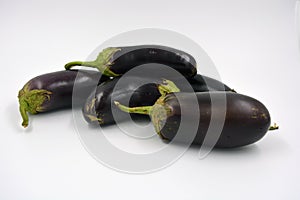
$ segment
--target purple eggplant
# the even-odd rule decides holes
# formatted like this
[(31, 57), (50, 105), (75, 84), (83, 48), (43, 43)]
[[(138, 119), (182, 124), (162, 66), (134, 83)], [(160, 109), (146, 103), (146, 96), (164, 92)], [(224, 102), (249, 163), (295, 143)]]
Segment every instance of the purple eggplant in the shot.
[[(156, 131), (162, 138), (169, 141), (173, 140), (177, 142), (188, 142), (185, 138), (190, 138), (190, 134), (194, 134), (190, 129), (195, 121), (198, 122), (197, 131), (193, 141), (194, 144), (202, 144), (207, 133), (209, 126), (214, 126), (214, 123), (219, 123), (224, 120), (224, 125), (215, 147), (226, 148), (239, 147), (254, 143), (261, 139), (269, 129), (271, 130), (279, 127), (270, 127), (270, 115), (268, 110), (262, 103), (255, 99), (241, 94), (230, 92), (203, 92), (194, 94), (186, 93), (167, 94), (166, 96), (159, 98), (153, 106), (135, 107), (130, 108), (122, 105), (118, 102), (114, 103), (122, 110), (129, 113), (136, 113), (150, 115)], [(189, 124), (185, 124), (184, 134), (179, 137), (175, 137), (180, 126), (182, 118)], [(198, 102), (198, 106), (193, 103), (196, 94), (196, 99)], [(212, 115), (212, 105), (216, 111), (215, 115)], [(220, 103), (225, 96), (226, 104)], [(195, 112), (195, 106), (197, 106), (200, 113)], [(214, 104), (212, 104), (212, 98), (214, 98)], [(223, 112), (225, 104), (225, 113)]]
[[(115, 101), (119, 101), (123, 103), (129, 102), (129, 106), (141, 106), (152, 105), (160, 96), (170, 92), (178, 92), (179, 90), (172, 81), (161, 79), (155, 79), (148, 77), (127, 76), (122, 78), (123, 84), (115, 88), (120, 78), (115, 78), (111, 80), (105, 82), (98, 86), (95, 91), (91, 93), (82, 109), (83, 115), (86, 121), (91, 124), (98, 125), (107, 125), (115, 123), (117, 121), (123, 121), (129, 118), (127, 114), (119, 110), (113, 103)], [(118, 113), (114, 117), (113, 113)], [(147, 84), (143, 84), (144, 82), (148, 82)]]
[[(180, 50), (165, 46), (153, 45), (142, 45), (138, 46), (118, 47), (109, 47), (100, 52), (96, 60), (94, 61), (88, 61), (84, 62), (80, 61), (76, 61), (68, 63), (65, 66), (66, 69), (70, 69), (74, 66), (84, 66), (88, 67), (97, 68), (102, 74), (107, 76), (114, 77), (122, 75), (137, 66), (149, 63), (157, 63), (165, 65), (170, 67), (176, 70), (184, 76), (187, 77), (192, 77), (197, 74), (196, 62), (194, 58), (189, 54)], [(157, 70), (153, 67), (153, 71)]]
[[(115, 123), (116, 119), (114, 117), (119, 121), (127, 120), (129, 115), (119, 110), (112, 102), (117, 101), (123, 104), (127, 104), (131, 107), (142, 106), (149, 106), (154, 104), (161, 95), (161, 92), (158, 87), (161, 83), (161, 78), (156, 78), (148, 76), (144, 77), (138, 76), (134, 76), (118, 77), (101, 84), (96, 89), (87, 99), (82, 111), (85, 119), (88, 123), (95, 124), (106, 125)], [(177, 85), (165, 92), (168, 93), (178, 91), (174, 88), (178, 87), (179, 91), (190, 92), (222, 91), (234, 91), (229, 87), (220, 81), (201, 75), (197, 75), (193, 77), (185, 79), (184, 77), (175, 79), (173, 76), (172, 81)], [(115, 87), (120, 80), (123, 80), (122, 85), (116, 88)], [(145, 83), (149, 83), (141, 86), (141, 84)], [(118, 115), (113, 116), (113, 112)], [(130, 115), (134, 118), (134, 113)]]
[[(187, 80), (190, 84), (195, 92), (199, 92), (216, 91), (227, 91), (236, 92), (235, 90), (229, 87), (229, 86), (222, 82), (213, 78), (208, 77), (203, 75), (198, 74), (193, 77), (187, 78)], [(179, 84), (179, 86), (182, 85), (180, 79), (176, 79), (180, 81), (175, 81), (176, 86), (177, 85)]]
[[(85, 101), (87, 97), (97, 84), (109, 79), (105, 76), (101, 76), (101, 73), (96, 71), (80, 70), (65, 70), (41, 75), (34, 78), (27, 82), (24, 86), (19, 92), (18, 96), (19, 102), (20, 107), (19, 107), (21, 115), (23, 119), (22, 126), (27, 127), (28, 125), (28, 113), (32, 114), (36, 114), (41, 112), (45, 112), (62, 108), (67, 108), (72, 106), (72, 98), (74, 97), (73, 101), (74, 105), (82, 105)], [(76, 79), (76, 94), (77, 95), (73, 95), (73, 89), (75, 82)]]

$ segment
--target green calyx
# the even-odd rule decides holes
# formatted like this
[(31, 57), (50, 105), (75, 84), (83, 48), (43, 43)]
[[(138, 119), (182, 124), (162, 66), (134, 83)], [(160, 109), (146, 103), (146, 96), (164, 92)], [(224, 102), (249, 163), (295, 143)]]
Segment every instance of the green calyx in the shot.
[(158, 84), (158, 89), (161, 94), (161, 97), (156, 101), (154, 105), (150, 106), (132, 107), (131, 108), (123, 105), (116, 101), (114, 102), (117, 107), (121, 110), (128, 113), (132, 113), (148, 115), (150, 116), (155, 128), (155, 130), (159, 136), (163, 139), (165, 139), (161, 133), (161, 131), (168, 116), (170, 116), (172, 111), (171, 110), (165, 103), (165, 98), (167, 94), (181, 91), (178, 88), (172, 81), (168, 80), (163, 80), (162, 84)]
[(29, 90), (27, 83), (19, 92), (18, 96), (19, 102), (19, 109), (23, 120), (22, 125), (25, 129), (28, 125), (29, 120), (27, 112), (31, 114), (35, 114), (44, 110), (43, 106), (42, 106), (45, 101), (50, 100), (50, 95), (53, 94), (49, 91), (45, 90), (36, 90), (38, 89), (33, 90)]
[(163, 79), (162, 83), (160, 84), (158, 84), (158, 89), (161, 95), (164, 96), (167, 94), (176, 92), (180, 92), (180, 89), (176, 86), (174, 82), (171, 81), (166, 79)]
[(167, 118), (171, 113), (171, 109), (170, 109), (166, 106), (164, 102), (165, 96), (161, 96), (156, 102), (153, 106), (148, 106), (134, 107), (130, 107), (132, 108), (123, 105), (116, 101), (114, 102), (117, 107), (121, 110), (125, 112), (130, 113), (140, 114), (149, 115), (155, 128), (155, 130), (159, 136), (163, 139), (165, 139), (161, 133), (161, 129), (162, 129)]
[(117, 74), (110, 70), (110, 68), (113, 63), (112, 64), (112, 59), (115, 53), (121, 50), (120, 48), (109, 47), (109, 48), (104, 49), (103, 51), (98, 54), (98, 56), (95, 61), (85, 61), (87, 62), (81, 61), (76, 61), (70, 62), (65, 65), (65, 69), (68, 70), (75, 66), (84, 66), (98, 69), (103, 75), (111, 77), (116, 77), (121, 75), (119, 74)]
[(161, 96), (156, 102), (150, 112), (150, 114), (151, 120), (157, 133), (162, 139), (167, 139), (162, 135), (161, 131), (168, 117), (171, 115), (172, 111), (165, 103), (165, 96)]

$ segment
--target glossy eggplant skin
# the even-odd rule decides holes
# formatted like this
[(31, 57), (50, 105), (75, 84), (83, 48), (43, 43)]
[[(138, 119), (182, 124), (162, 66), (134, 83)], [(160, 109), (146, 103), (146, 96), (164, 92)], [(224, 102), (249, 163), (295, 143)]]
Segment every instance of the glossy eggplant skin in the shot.
[[(137, 46), (115, 47), (109, 47), (100, 52), (96, 60), (84, 62), (80, 61), (76, 61), (65, 64), (65, 69), (69, 69), (76, 65), (96, 68), (105, 75), (114, 77), (123, 75), (130, 70), (136, 67), (144, 64), (155, 63), (162, 64), (170, 67), (176, 70), (184, 76), (187, 77), (192, 77), (197, 74), (197, 68), (195, 59), (189, 54), (183, 51), (169, 47), (165, 46), (157, 45), (141, 45)], [(155, 65), (153, 65), (153, 70), (159, 71)]]
[[(157, 83), (153, 83), (154, 79), (149, 77), (143, 77), (143, 78), (135, 76), (127, 76), (122, 79), (125, 79), (124, 83), (121, 87), (115, 88), (116, 85), (121, 78), (118, 77), (108, 81), (98, 86), (96, 90), (91, 93), (82, 109), (83, 115), (85, 119), (88, 123), (94, 124), (107, 125), (115, 123), (115, 120), (113, 116), (113, 112), (117, 114), (117, 119), (121, 121), (128, 119), (128, 114), (123, 112), (117, 108), (113, 102), (116, 101), (120, 102), (122, 104), (127, 104), (128, 101), (130, 107), (144, 106), (148, 106), (153, 105), (156, 101), (161, 95), (158, 89)], [(233, 90), (221, 82), (214, 79), (199, 75), (197, 75), (192, 78), (184, 79), (185, 78), (173, 79), (172, 80), (175, 84), (181, 91), (190, 92), (200, 92), (213, 91), (218, 90), (223, 91), (224, 89), (228, 91), (232, 91)], [(146, 82), (151, 82), (140, 87), (139, 87), (141, 82)], [(204, 80), (209, 80), (210, 86), (207, 86)], [(138, 114), (130, 114), (132, 117)], [(162, 79), (157, 79), (158, 83)], [(190, 82), (190, 85), (185, 84)]]
[(188, 81), (192, 87), (195, 93), (196, 92), (215, 91), (228, 91), (235, 92), (234, 89), (231, 88), (225, 84), (220, 81), (217, 80), (203, 75), (198, 74), (191, 78), (187, 78)]
[(140, 45), (142, 46), (119, 47), (117, 48), (121, 50), (116, 52), (113, 60), (110, 61), (114, 63), (109, 69), (118, 74), (123, 74), (125, 73), (134, 67), (137, 66), (148, 63), (158, 63), (166, 65), (172, 67), (186, 77), (190, 77), (195, 76), (197, 72), (195, 59), (189, 54), (180, 50), (164, 46), (154, 45)]
[[(269, 128), (270, 124), (270, 115), (266, 107), (262, 103), (255, 99), (244, 95), (230, 92), (225, 92), (226, 98), (226, 111), (224, 125), (215, 147), (222, 148), (228, 148), (244, 146), (255, 142), (261, 139), (265, 135)], [(196, 120), (194, 108), (191, 104), (193, 94), (187, 93), (178, 93), (176, 98), (174, 94), (167, 94), (163, 102), (163, 106), (170, 111), (163, 127), (160, 132), (162, 137), (168, 140), (173, 140), (179, 142), (187, 142), (182, 138), (175, 140), (175, 136), (179, 127), (181, 118), (189, 119), (187, 121), (194, 121)], [(214, 123), (222, 121), (222, 112), (218, 112), (218, 111), (223, 109), (219, 107), (223, 104), (216, 103), (212, 106), (216, 107), (217, 113), (212, 120), (211, 98), (214, 98), (217, 102), (224, 97), (224, 92), (205, 92), (203, 93), (196, 93), (200, 114), (200, 118), (196, 135), (193, 141), (194, 144), (202, 144), (206, 135), (210, 122)], [(189, 115), (181, 115), (181, 109), (185, 111)], [(183, 99), (180, 105), (177, 98)], [(190, 134), (189, 130), (187, 129), (184, 134)], [(187, 124), (185, 127), (189, 127)]]
[[(50, 100), (43, 103), (44, 111), (48, 111), (53, 110), (60, 108), (71, 107), (72, 105), (72, 97), (75, 80), (79, 83), (75, 86), (82, 92), (79, 97), (75, 97), (80, 100), (79, 104), (83, 104), (93, 88), (90, 86), (96, 86), (99, 78), (100, 77), (99, 72), (83, 70), (66, 70), (62, 71), (59, 71), (38, 76), (32, 79), (28, 83), (28, 89), (30, 90), (41, 89), (49, 91), (53, 94), (50, 95)], [(102, 76), (99, 84), (108, 79), (109, 78)], [(78, 79), (76, 80), (76, 76)]]
[(142, 78), (134, 76), (132, 77), (127, 76), (124, 77), (126, 84), (123, 84), (122, 87), (114, 90), (114, 89), (120, 78), (115, 78), (104, 83), (98, 86), (94, 92), (88, 97), (84, 106), (82, 110), (85, 120), (89, 123), (96, 125), (96, 124), (105, 125), (114, 124), (116, 119), (114, 118), (113, 113), (118, 113), (115, 117), (119, 118), (117, 120), (123, 121), (124, 119), (128, 119), (128, 114), (121, 111), (112, 103), (115, 101), (119, 101), (125, 104), (129, 101), (129, 106), (137, 106), (141, 105), (145, 106), (154, 104), (157, 99), (161, 96), (158, 90), (157, 84), (153, 83), (146, 84), (140, 87), (139, 81)]
[[(102, 77), (100, 72), (88, 70), (65, 70), (51, 73), (44, 74), (36, 77), (27, 82), (24, 86), (19, 92), (18, 96), (20, 105), (20, 111), (23, 118), (23, 125), (25, 128), (28, 124), (28, 119), (27, 112), (34, 114), (41, 112), (52, 111), (61, 108), (67, 108), (72, 107), (72, 99), (73, 101), (73, 105), (83, 105), (86, 99), (92, 90), (96, 87), (98, 83), (102, 83), (110, 78), (103, 76)], [(73, 91), (75, 82), (76, 80), (76, 95), (73, 95)]]

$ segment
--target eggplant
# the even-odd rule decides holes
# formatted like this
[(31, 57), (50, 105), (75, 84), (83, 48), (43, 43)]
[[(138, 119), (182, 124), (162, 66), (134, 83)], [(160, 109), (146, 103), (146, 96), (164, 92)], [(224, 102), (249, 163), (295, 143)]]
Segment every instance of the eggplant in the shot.
[(97, 68), (102, 74), (107, 76), (114, 77), (119, 76), (124, 74), (135, 67), (143, 64), (152, 63), (157, 63), (165, 65), (171, 67), (179, 72), (186, 77), (193, 77), (197, 72), (196, 62), (194, 58), (189, 54), (180, 50), (165, 46), (155, 45), (142, 45), (138, 46), (116, 47), (109, 47), (100, 52), (98, 56), (95, 61), (76, 61), (70, 62), (65, 65), (65, 69), (70, 69), (74, 66), (84, 66), (88, 67)]
[[(141, 79), (141, 77), (133, 76), (126, 76), (122, 78), (122, 85), (116, 88), (117, 83), (120, 81), (120, 78), (115, 78), (111, 80), (105, 82), (99, 85), (94, 92), (91, 93), (82, 109), (83, 114), (84, 118), (88, 123), (96, 125), (106, 125), (113, 124), (117, 121), (123, 121), (128, 118), (128, 114), (121, 111), (112, 103), (115, 101), (119, 101), (123, 103), (129, 102), (129, 106), (140, 106), (153, 105), (160, 96), (170, 92), (179, 92), (179, 89), (171, 81), (163, 79), (159, 79), (155, 80), (149, 77), (145, 77)], [(113, 113), (118, 113), (114, 117)]]
[[(62, 108), (72, 107), (72, 97), (73, 99), (73, 104), (82, 106), (88, 96), (98, 83), (101, 83), (109, 79), (109, 78), (105, 76), (101, 76), (101, 73), (96, 71), (80, 70), (65, 70), (51, 73), (44, 74), (36, 77), (28, 81), (24, 86), (18, 93), (19, 104), (19, 108), (21, 115), (23, 119), (22, 126), (27, 127), (28, 125), (28, 116), (27, 111), (31, 114), (37, 114), (37, 113), (50, 111)], [(73, 87), (76, 82), (76, 95), (73, 95)]]
[[(230, 148), (248, 145), (256, 142), (262, 138), (270, 128), (270, 130), (278, 127), (270, 127), (270, 115), (268, 110), (262, 103), (255, 99), (241, 94), (230, 92), (204, 92), (195, 94), (189, 93), (172, 93), (158, 99), (156, 103), (152, 106), (136, 107), (130, 108), (122, 105), (118, 102), (114, 102), (119, 108), (125, 112), (132, 113), (136, 113), (150, 115), (153, 124), (157, 133), (164, 139), (168, 141), (173, 140), (177, 142), (189, 142), (185, 139), (195, 135), (192, 139), (192, 144), (203, 144), (204, 139), (207, 135), (208, 128), (215, 125), (223, 120), (224, 124), (219, 137), (214, 147), (223, 148)], [(184, 119), (186, 123), (184, 126), (184, 133), (181, 134), (181, 137), (175, 137), (181, 125), (181, 120)], [(198, 120), (196, 129), (196, 133), (191, 131), (193, 123)], [(196, 96), (197, 105), (193, 104), (193, 100)], [(226, 103), (222, 104), (222, 98), (226, 99)], [(212, 115), (212, 105), (214, 106), (214, 115)], [(198, 108), (200, 113), (195, 112)], [(214, 104), (211, 103), (214, 98)], [(194, 106), (198, 107), (196, 110)]]
[[(116, 84), (120, 81), (120, 77), (115, 78), (99, 85), (94, 92), (91, 93), (82, 109), (83, 115), (85, 119), (88, 123), (95, 124), (106, 125), (115, 123), (113, 113), (116, 113), (117, 121), (123, 121), (128, 118), (128, 115), (120, 110), (111, 102), (118, 101), (131, 107), (142, 106), (148, 106), (153, 105), (160, 96), (164, 93), (164, 94), (177, 91), (194, 92), (198, 92), (213, 91), (217, 90), (222, 91), (224, 90), (229, 91), (233, 91), (231, 88), (219, 81), (202, 75), (196, 75), (195, 77), (186, 79), (184, 77), (176, 79), (172, 79), (172, 82), (176, 84), (172, 86), (170, 81), (166, 84), (159, 88), (161, 83), (162, 85), (161, 78), (155, 78), (148, 76), (144, 77), (138, 76), (123, 76), (122, 86), (115, 88)], [(168, 87), (164, 92), (162, 90), (168, 86)], [(205, 84), (207, 80), (209, 84)], [(134, 118), (134, 115), (130, 116)]]
[[(190, 84), (195, 92), (199, 92), (214, 91), (227, 91), (236, 92), (236, 91), (220, 81), (203, 75), (198, 74), (193, 77), (187, 79)], [(181, 83), (174, 82), (176, 83), (176, 85)]]

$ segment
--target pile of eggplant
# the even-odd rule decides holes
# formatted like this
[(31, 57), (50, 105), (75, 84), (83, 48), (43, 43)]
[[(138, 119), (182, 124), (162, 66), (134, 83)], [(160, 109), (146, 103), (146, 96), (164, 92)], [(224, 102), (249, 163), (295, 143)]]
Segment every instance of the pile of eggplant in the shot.
[[(254, 143), (262, 138), (268, 130), (278, 129), (278, 125), (270, 126), (270, 113), (262, 103), (255, 99), (236, 92), (228, 86), (217, 80), (197, 73), (196, 62), (192, 55), (177, 49), (165, 46), (153, 45), (143, 45), (139, 46), (119, 47), (109, 47), (100, 52), (95, 61), (75, 61), (67, 63), (64, 70), (38, 76), (28, 81), (19, 92), (18, 96), (20, 113), (23, 119), (22, 126), (27, 128), (29, 121), (28, 113), (33, 114), (77, 106), (81, 107), (84, 119), (91, 124), (105, 126), (128, 120), (132, 117), (141, 118), (149, 115), (158, 135), (163, 139), (167, 141), (175, 140), (182, 119), (198, 124), (196, 135), (193, 140), (193, 144), (202, 144), (210, 126), (216, 121), (224, 120), (224, 125), (215, 147), (227, 148), (243, 146)], [(98, 71), (71, 69), (76, 66), (83, 66), (97, 69)], [(166, 66), (174, 71), (174, 73), (163, 73), (160, 66)], [(128, 73), (140, 66), (148, 66), (138, 73)], [(225, 104), (212, 103), (212, 99), (217, 102), (225, 98)], [(188, 137), (190, 133), (188, 124), (184, 134)], [(178, 142), (185, 142), (185, 138), (181, 136)], [(195, 114), (194, 106), (198, 108), (200, 112)], [(225, 105), (226, 113), (222, 113)], [(195, 118), (196, 115), (201, 117)]]

